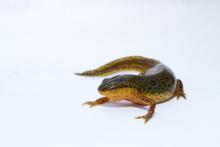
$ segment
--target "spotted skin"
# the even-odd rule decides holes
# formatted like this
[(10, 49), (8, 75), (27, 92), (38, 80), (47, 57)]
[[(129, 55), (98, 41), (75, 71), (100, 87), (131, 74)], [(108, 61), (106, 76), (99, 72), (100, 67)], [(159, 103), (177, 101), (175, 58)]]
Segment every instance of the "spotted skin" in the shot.
[(126, 71), (136, 71), (141, 73), (146, 71), (148, 69), (154, 66), (159, 63), (159, 61), (152, 59), (140, 56), (128, 56), (130, 57), (126, 57), (118, 59), (104, 65), (93, 70), (89, 70), (81, 73), (76, 73), (76, 75), (87, 76), (98, 76), (102, 77), (107, 76), (113, 74), (117, 72)]
[(105, 78), (102, 82), (98, 89), (99, 93), (105, 97), (100, 98), (95, 101), (90, 101), (83, 104), (91, 105), (91, 107), (99, 105), (106, 103), (110, 101), (115, 101), (126, 100), (142, 105), (149, 106), (148, 114), (135, 118), (140, 119), (144, 119), (145, 123), (153, 116), (156, 105), (157, 104), (164, 102), (176, 96), (178, 100), (179, 97), (185, 97), (185, 94), (184, 94), (182, 81), (176, 78), (172, 70), (163, 64), (156, 60), (139, 56), (129, 56), (131, 57), (126, 57), (115, 60), (96, 69), (83, 72), (78, 74), (84, 76), (104, 76), (121, 71), (130, 70), (141, 72), (139, 75), (120, 75), (109, 78)]

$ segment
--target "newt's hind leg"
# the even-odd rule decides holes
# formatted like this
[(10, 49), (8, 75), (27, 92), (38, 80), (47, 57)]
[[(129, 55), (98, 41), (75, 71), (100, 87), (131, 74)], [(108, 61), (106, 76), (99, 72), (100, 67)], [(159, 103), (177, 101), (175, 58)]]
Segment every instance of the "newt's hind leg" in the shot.
[(173, 95), (174, 96), (178, 97), (177, 98), (177, 101), (180, 97), (184, 97), (182, 98), (186, 99), (185, 92), (184, 94), (183, 84), (181, 80), (179, 79), (177, 79), (177, 83), (175, 91)]
[(103, 104), (109, 102), (109, 98), (105, 97), (101, 97), (103, 98), (100, 98), (94, 101), (89, 101), (82, 104), (83, 105), (90, 105), (88, 106), (92, 107)]

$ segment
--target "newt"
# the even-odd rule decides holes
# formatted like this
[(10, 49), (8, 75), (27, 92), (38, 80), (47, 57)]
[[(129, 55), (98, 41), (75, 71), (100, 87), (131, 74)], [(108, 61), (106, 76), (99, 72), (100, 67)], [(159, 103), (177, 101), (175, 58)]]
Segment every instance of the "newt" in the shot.
[(91, 107), (96, 106), (112, 101), (118, 101), (125, 100), (130, 101), (137, 104), (145, 106), (149, 106), (147, 114), (142, 116), (136, 117), (138, 119), (144, 119), (145, 123), (153, 116), (156, 106), (156, 105), (169, 100), (174, 97), (180, 98), (181, 97), (186, 98), (183, 88), (183, 84), (181, 80), (176, 78), (175, 75), (171, 69), (159, 61), (154, 59), (149, 58), (140, 56), (127, 56), (129, 57), (124, 57), (113, 61), (97, 68), (93, 70), (89, 70), (81, 73), (76, 73), (77, 75), (84, 76), (97, 76), (101, 77), (108, 76), (115, 73), (123, 71), (136, 71), (140, 73), (137, 75), (117, 75), (110, 78), (105, 78), (102, 82), (98, 89), (99, 93), (104, 96), (94, 101), (89, 101), (82, 104), (84, 105), (88, 105)]

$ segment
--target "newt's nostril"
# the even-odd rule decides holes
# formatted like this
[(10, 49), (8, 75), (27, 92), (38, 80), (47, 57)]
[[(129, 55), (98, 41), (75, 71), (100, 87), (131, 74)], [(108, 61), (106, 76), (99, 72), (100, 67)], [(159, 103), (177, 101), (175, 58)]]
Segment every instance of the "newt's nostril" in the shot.
[(106, 78), (102, 81), (105, 82), (110, 78)]

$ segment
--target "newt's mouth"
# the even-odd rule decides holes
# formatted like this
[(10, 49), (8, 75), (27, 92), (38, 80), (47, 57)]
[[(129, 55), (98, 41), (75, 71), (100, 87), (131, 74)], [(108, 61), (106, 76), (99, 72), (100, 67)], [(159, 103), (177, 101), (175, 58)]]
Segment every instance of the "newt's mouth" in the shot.
[(106, 91), (102, 90), (104, 91), (99, 91), (100, 94), (104, 96), (105, 96), (110, 92)]
[(99, 92), (104, 91), (107, 89), (108, 85), (107, 84), (103, 84), (103, 82), (98, 88), (98, 90)]
[(112, 97), (117, 97), (118, 96), (117, 92), (116, 92), (109, 90), (102, 90), (104, 91), (99, 91), (100, 94), (107, 97), (111, 98)]

